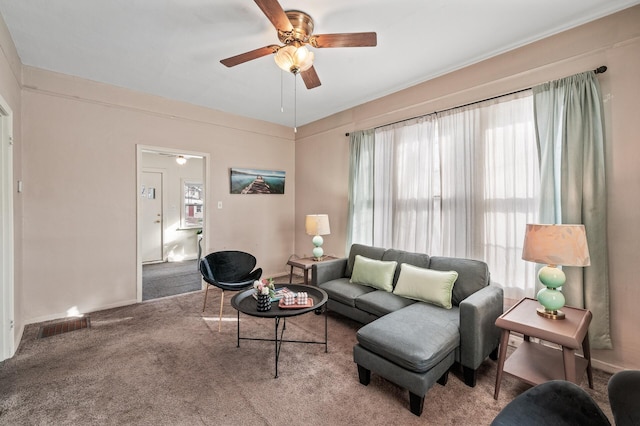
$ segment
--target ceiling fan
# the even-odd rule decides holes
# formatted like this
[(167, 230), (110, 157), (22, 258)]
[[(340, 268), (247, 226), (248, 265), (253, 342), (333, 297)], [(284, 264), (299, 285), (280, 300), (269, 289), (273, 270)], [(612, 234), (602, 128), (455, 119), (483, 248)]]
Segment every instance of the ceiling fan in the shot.
[(377, 36), (375, 32), (323, 34), (313, 35), (314, 21), (308, 14), (297, 10), (290, 10), (285, 12), (277, 0), (254, 0), (276, 29), (280, 40), (284, 45), (270, 45), (237, 55), (220, 61), (224, 66), (231, 67), (271, 54), (275, 54), (275, 61), (281, 69), (296, 74), (300, 74), (308, 90), (321, 85), (320, 81), (313, 65), (314, 53), (309, 51), (305, 45), (310, 45), (315, 48), (356, 47), (371, 47), (377, 45)]

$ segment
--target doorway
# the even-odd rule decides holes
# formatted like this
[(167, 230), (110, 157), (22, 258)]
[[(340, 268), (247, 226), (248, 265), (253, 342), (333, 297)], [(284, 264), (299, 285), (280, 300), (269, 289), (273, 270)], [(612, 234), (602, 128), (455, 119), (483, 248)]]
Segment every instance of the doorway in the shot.
[(138, 302), (202, 289), (202, 282), (198, 267), (198, 259), (203, 248), (208, 212), (205, 202), (208, 191), (207, 182), (209, 159), (208, 154), (203, 153), (179, 151), (172, 149), (138, 145), (137, 150), (137, 195), (137, 236), (138, 246), (137, 267), (138, 273), (137, 296)]

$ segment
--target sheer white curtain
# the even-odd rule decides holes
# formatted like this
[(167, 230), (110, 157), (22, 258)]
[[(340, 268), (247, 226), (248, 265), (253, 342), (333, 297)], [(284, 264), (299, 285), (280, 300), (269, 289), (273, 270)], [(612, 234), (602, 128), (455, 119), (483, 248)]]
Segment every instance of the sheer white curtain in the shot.
[(534, 297), (536, 283), (535, 264), (523, 261), (521, 257), (526, 223), (536, 223), (538, 214), (539, 185), (538, 159), (533, 116), (533, 104), (531, 90), (448, 111), (439, 115), (440, 150), (442, 161), (442, 188), (443, 198), (442, 215), (443, 255), (481, 259), (488, 263), (493, 284), (503, 287), (507, 298), (519, 298), (525, 296)]
[[(353, 229), (363, 228), (351, 234), (348, 243), (361, 243), (438, 255), (478, 259), (488, 262), (494, 284), (503, 287), (507, 298), (533, 297), (535, 293), (535, 265), (521, 259), (525, 225), (537, 221), (539, 188), (538, 160), (533, 119), (533, 107), (531, 90), (521, 93), (375, 129), (374, 143), (367, 143), (367, 150), (352, 148), (352, 184), (362, 182), (350, 188), (351, 197), (367, 197), (369, 204), (351, 202)], [(353, 179), (354, 172), (368, 175), (367, 179)], [(364, 164), (372, 164), (368, 170), (363, 169)], [(356, 161), (353, 154), (363, 157)]]
[(439, 250), (440, 230), (440, 182), (437, 137), (437, 126), (435, 116), (431, 115), (375, 129), (375, 162), (376, 166), (374, 216), (374, 244), (378, 246), (400, 248), (405, 250), (432, 253)]

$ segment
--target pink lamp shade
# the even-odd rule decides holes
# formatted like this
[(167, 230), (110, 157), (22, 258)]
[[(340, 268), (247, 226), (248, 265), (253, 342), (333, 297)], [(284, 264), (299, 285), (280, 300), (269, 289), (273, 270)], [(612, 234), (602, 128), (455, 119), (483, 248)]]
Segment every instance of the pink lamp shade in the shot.
[(565, 304), (565, 297), (559, 289), (565, 284), (566, 277), (563, 271), (557, 265), (572, 266), (590, 266), (590, 259), (584, 225), (549, 225), (527, 224), (522, 257), (525, 260), (548, 265), (540, 269), (538, 275), (539, 280), (546, 288), (541, 289), (537, 294), (537, 298), (542, 306), (537, 311), (540, 316), (552, 319), (563, 319), (566, 315), (560, 310)]
[(522, 259), (542, 264), (572, 266), (590, 266), (590, 258), (584, 225), (578, 224), (572, 224), (568, 225), (562, 224), (553, 225), (535, 224), (528, 224), (526, 227)]

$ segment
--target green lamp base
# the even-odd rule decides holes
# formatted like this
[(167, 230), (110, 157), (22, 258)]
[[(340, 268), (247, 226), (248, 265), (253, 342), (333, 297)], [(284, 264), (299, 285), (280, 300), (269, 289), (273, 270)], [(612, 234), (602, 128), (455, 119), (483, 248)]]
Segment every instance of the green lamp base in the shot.
[(323, 240), (322, 236), (318, 235), (317, 235), (313, 237), (312, 242), (315, 246), (313, 250), (312, 249), (313, 256), (317, 261), (321, 260), (324, 252), (322, 248)]
[(551, 319), (558, 320), (565, 318), (565, 314), (560, 310), (565, 304), (565, 296), (557, 289), (565, 283), (565, 275), (563, 271), (554, 266), (544, 266), (539, 272), (538, 278), (546, 288), (541, 289), (537, 294), (537, 299), (542, 306), (537, 311), (538, 315)]

